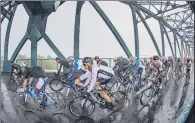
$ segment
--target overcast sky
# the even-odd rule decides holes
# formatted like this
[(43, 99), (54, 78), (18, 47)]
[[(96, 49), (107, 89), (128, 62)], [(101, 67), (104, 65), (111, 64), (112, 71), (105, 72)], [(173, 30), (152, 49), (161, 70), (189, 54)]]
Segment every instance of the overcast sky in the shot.
[[(126, 56), (123, 50), (114, 36), (102, 19), (91, 5), (89, 2), (85, 2), (82, 9), (81, 16), (80, 41), (80, 57), (91, 56), (99, 55), (101, 57), (105, 57)], [(48, 18), (46, 30), (46, 33), (65, 57), (73, 55), (74, 28), (75, 17), (76, 3), (75, 1), (64, 2), (64, 4), (58, 8), (57, 12), (53, 12)], [(133, 24), (132, 15), (130, 8), (126, 5), (115, 1), (103, 1), (101, 2), (97, 2), (107, 15), (110, 19), (124, 40), (132, 54), (135, 55), (135, 49)], [(10, 36), (9, 47), (9, 59), (14, 51), (16, 47), (26, 32), (28, 20), (28, 16), (22, 5), (19, 5), (17, 9), (15, 14), (11, 32)], [(141, 23), (138, 24), (140, 47), (140, 56), (151, 56), (157, 54), (156, 50), (148, 33), (143, 24)], [(147, 22), (151, 29), (157, 42), (161, 51), (161, 38), (159, 24), (155, 19), (148, 19)], [(50, 55), (56, 57), (55, 53), (54, 53), (43, 39), (38, 42), (38, 54), (45, 56)], [(3, 57), (5, 34), (6, 30), (8, 21), (5, 19), (1, 26), (1, 52)], [(29, 39), (21, 50), (19, 54), (25, 54), (30, 56), (30, 42)], [(166, 56), (171, 55), (171, 51), (166, 36), (165, 38)], [(173, 43), (173, 37), (172, 33), (169, 33), (171, 41)]]

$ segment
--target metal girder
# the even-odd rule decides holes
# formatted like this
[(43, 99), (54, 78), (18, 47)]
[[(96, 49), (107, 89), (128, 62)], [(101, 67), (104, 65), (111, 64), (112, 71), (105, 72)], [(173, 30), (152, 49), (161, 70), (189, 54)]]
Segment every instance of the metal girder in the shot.
[(15, 61), (16, 58), (21, 49), (26, 42), (28, 38), (28, 34), (24, 35), (24, 36), (16, 48), (10, 60), (11, 62)]
[(11, 17), (11, 15), (2, 5), (1, 7), (1, 14), (7, 18), (9, 21)]
[(28, 8), (24, 2), (23, 4), (24, 8), (25, 8), (27, 13), (29, 16), (30, 19), (31, 17), (34, 24), (40, 32), (42, 36), (50, 47), (55, 53), (59, 58), (60, 56), (60, 59), (66, 60), (62, 53), (61, 53), (51, 40), (47, 35), (43, 29), (39, 26), (37, 22), (34, 18), (31, 12)]
[(170, 14), (169, 14), (165, 16), (162, 17), (169, 17), (173, 15), (178, 15), (180, 13), (184, 13), (188, 11), (190, 11), (190, 9), (188, 9), (186, 10), (177, 12)]
[(103, 11), (95, 1), (89, 1), (94, 8), (102, 18), (112, 32), (121, 46), (128, 57), (132, 57), (132, 55), (124, 41), (116, 29), (112, 23)]
[(153, 35), (153, 34), (150, 29), (148, 25), (141, 14), (139, 10), (140, 9), (135, 8), (137, 7), (132, 6), (133, 10), (134, 8), (136, 12), (142, 21), (150, 36), (152, 40), (157, 52), (159, 56), (161, 56), (161, 52), (160, 51), (157, 43)]
[(9, 42), (9, 38), (12, 24), (16, 9), (17, 9), (17, 6), (14, 6), (13, 10), (13, 14), (10, 19), (8, 23), (6, 33), (4, 47), (4, 57), (3, 68), (3, 72), (9, 72), (11, 67), (10, 64), (10, 62), (8, 60), (8, 54)]
[(80, 33), (80, 23), (81, 9), (84, 3), (84, 1), (77, 1), (76, 11), (75, 18), (74, 33), (74, 57), (75, 59), (79, 59), (79, 47), (80, 39), (79, 41)]
[[(179, 51), (181, 58), (182, 56), (179, 44), (177, 37), (175, 33), (173, 33), (174, 37), (174, 39), (176, 42), (174, 43), (178, 43), (177, 44)], [(175, 46), (175, 48), (176, 48), (176, 47)]]
[(140, 51), (139, 46), (139, 42), (138, 29), (138, 24), (137, 26), (138, 22), (137, 24), (136, 13), (134, 9), (133, 9), (131, 5), (130, 6), (130, 7), (132, 11), (133, 23), (134, 27), (134, 31), (135, 45), (135, 56), (138, 58), (140, 58), (140, 56), (139, 49)]
[(133, 5), (139, 9), (140, 10), (146, 13), (147, 14), (152, 16), (156, 19), (160, 21), (167, 27), (171, 30), (173, 30), (173, 32), (175, 32), (177, 36), (181, 38), (182, 39), (184, 39), (182, 41), (186, 42), (185, 39), (182, 38), (182, 37), (173, 27), (160, 17), (154, 16), (152, 15), (156, 15), (154, 13), (145, 8), (141, 6), (136, 4), (131, 4)]
[(165, 27), (164, 26), (163, 24), (162, 27), (167, 38), (171, 51), (173, 56), (175, 56), (172, 46), (170, 39)]
[(164, 37), (164, 33), (162, 27), (162, 23), (159, 21), (160, 28), (161, 34), (162, 48), (162, 55), (165, 56), (165, 46)]
[[(163, 10), (162, 13), (156, 13), (158, 14), (153, 13), (152, 16), (150, 13), (149, 16), (148, 16), (144, 19), (146, 20), (152, 17), (162, 17), (164, 13), (172, 10), (177, 8), (188, 7), (188, 4), (184, 4), (186, 5), (181, 5), (177, 6), (174, 8), (166, 10)], [(121, 1), (123, 3), (128, 4), (128, 5), (133, 3), (133, 2)], [(142, 5), (137, 4), (140, 6)], [(161, 14), (161, 16), (157, 16), (160, 15)], [(137, 21), (140, 22), (142, 21)], [(134, 4), (135, 4), (136, 3), (134, 3)], [(145, 7), (144, 6), (144, 8), (145, 8)]]

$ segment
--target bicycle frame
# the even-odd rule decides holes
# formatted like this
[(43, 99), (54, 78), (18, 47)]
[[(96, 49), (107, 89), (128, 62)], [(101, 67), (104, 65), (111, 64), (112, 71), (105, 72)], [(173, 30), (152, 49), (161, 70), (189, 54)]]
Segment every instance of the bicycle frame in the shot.
[[(39, 93), (42, 93), (43, 95), (41, 99), (42, 105), (43, 107), (47, 107), (51, 106), (56, 105), (56, 102), (51, 99), (46, 93), (44, 89), (41, 89)], [(27, 100), (27, 96), (30, 95), (34, 100), (38, 100), (36, 99), (37, 95), (36, 97), (37, 94), (33, 94), (31, 90), (29, 89), (36, 89), (32, 87), (32, 88), (27, 87), (25, 94), (26, 94), (25, 97), (25, 103)], [(55, 103), (52, 104), (47, 104), (45, 101), (45, 97), (46, 97), (52, 101), (53, 102)]]

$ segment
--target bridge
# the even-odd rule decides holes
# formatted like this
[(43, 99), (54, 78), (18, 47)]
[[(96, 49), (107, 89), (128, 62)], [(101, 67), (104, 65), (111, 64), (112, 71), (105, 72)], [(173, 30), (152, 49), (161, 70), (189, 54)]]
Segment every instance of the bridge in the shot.
[[(144, 52), (152, 47), (155, 49), (155, 54), (160, 56), (187, 57), (194, 58), (194, 2), (188, 1), (189, 2), (181, 1), (125, 1), (115, 2), (118, 4), (122, 4), (129, 8), (132, 15), (133, 33), (133, 43), (129, 45), (128, 41), (120, 34), (115, 25), (100, 5), (103, 5), (102, 2), (88, 1), (77, 1), (76, 5), (74, 29), (73, 48), (73, 55), (75, 59), (80, 58), (81, 43), (80, 39), (82, 35), (80, 35), (81, 25), (81, 11), (84, 7), (85, 4), (90, 4), (102, 19), (105, 23), (121, 47), (127, 57), (136, 57), (140, 59)], [(1, 59), (3, 62), (1, 72), (2, 70), (1, 85), (1, 92), (3, 92), (4, 101), (3, 102), (3, 109), (1, 112), (1, 117), (4, 123), (19, 123), (34, 122), (37, 118), (45, 121), (46, 123), (51, 115), (47, 112), (39, 114), (40, 113), (34, 114), (29, 112), (25, 112), (18, 107), (16, 99), (16, 93), (11, 93), (7, 84), (9, 79), (7, 74), (11, 69), (10, 61), (17, 62), (22, 59), (17, 59), (17, 57), (27, 41), (28, 39), (30, 42), (30, 59), (26, 59), (31, 66), (35, 66), (40, 65), (38, 61), (42, 61), (45, 59), (38, 59), (38, 42), (43, 39), (58, 57), (65, 60), (67, 56), (66, 56), (58, 49), (56, 41), (53, 41), (46, 32), (48, 20), (52, 13), (57, 13), (63, 5), (67, 4), (71, 1), (38, 1), (34, 2), (30, 1), (1, 1), (1, 23), (4, 27), (6, 21), (8, 22), (4, 39), (0, 42), (4, 44), (3, 51), (3, 56)], [(146, 116), (149, 121), (154, 123), (161, 122), (181, 122), (185, 120), (189, 112), (194, 101), (195, 100), (190, 98), (194, 96), (194, 70), (193, 70), (188, 91), (182, 94), (182, 89), (185, 81), (183, 77), (180, 84), (174, 84), (173, 80), (169, 81), (168, 89), (161, 98), (156, 100), (155, 103), (148, 105), (148, 112)], [(10, 48), (10, 35), (15, 32), (10, 31), (19, 7), (23, 7), (29, 18), (26, 30), (12, 54), (9, 52), (13, 47)], [(141, 108), (136, 97), (132, 97), (132, 100), (127, 104), (125, 109), (122, 109), (117, 115), (122, 117), (121, 123), (122, 122), (126, 123), (127, 121), (138, 122), (139, 118), (133, 113)], [(96, 121), (106, 116), (111, 116), (99, 109), (98, 108), (91, 118)], [(159, 25), (158, 29), (159, 33), (160, 41), (156, 35), (156, 30), (152, 30), (151, 19), (157, 21)], [(142, 37), (142, 29), (145, 28), (151, 41), (149, 45), (141, 40), (146, 39)], [(74, 122), (75, 118), (67, 112), (61, 116), (68, 122)], [(109, 66), (113, 65), (112, 58), (108, 59)], [(148, 49), (141, 48), (143, 42), (148, 48)], [(174, 118), (174, 112), (181, 112)], [(143, 54), (146, 55), (151, 56), (151, 54)], [(41, 66), (45, 63), (41, 62)], [(27, 114), (30, 116), (23, 116)], [(105, 4), (109, 4), (107, 1)], [(112, 43), (108, 44), (112, 46)], [(114, 53), (115, 49), (112, 49)], [(55, 70), (49, 70), (50, 72)], [(133, 49), (132, 44), (134, 44)]]

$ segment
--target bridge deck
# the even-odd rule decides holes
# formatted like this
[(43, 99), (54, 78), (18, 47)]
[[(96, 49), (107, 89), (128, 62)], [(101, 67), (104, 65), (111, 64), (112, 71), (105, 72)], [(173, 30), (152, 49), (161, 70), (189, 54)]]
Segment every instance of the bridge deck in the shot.
[[(186, 95), (182, 97), (182, 92), (184, 83), (184, 79), (183, 77), (181, 83), (176, 84), (172, 81), (169, 82), (166, 90), (164, 94), (161, 98), (156, 99), (155, 102), (150, 104), (150, 109), (147, 114), (144, 121), (142, 121), (153, 123), (151, 122), (158, 123), (170, 123), (175, 122), (175, 119), (172, 119), (175, 114), (175, 113), (178, 108), (181, 97), (186, 100), (193, 92), (194, 86), (194, 70), (192, 73), (190, 82), (187, 93)], [(34, 114), (29, 112), (25, 112), (19, 107), (17, 102), (16, 100), (17, 94), (9, 91), (6, 84), (8, 81), (8, 76), (4, 75), (1, 78), (1, 90), (3, 94), (4, 99), (2, 102), (1, 119), (2, 119), (4, 123), (33, 123), (39, 119), (44, 120), (44, 123), (47, 123), (52, 122), (51, 116), (52, 115), (47, 112), (37, 112), (37, 115)], [(140, 119), (136, 116), (136, 112), (142, 107), (139, 103), (139, 97), (132, 96), (128, 103), (123, 109), (117, 112), (115, 112), (111, 115), (116, 115), (117, 113), (117, 119), (121, 119), (120, 123), (129, 123), (130, 120), (131, 122), (132, 123), (137, 123)], [(105, 110), (101, 109), (96, 106), (96, 110), (95, 111), (90, 117), (97, 121), (102, 118), (105, 118), (109, 113)], [(63, 116), (66, 122), (67, 123), (72, 123), (76, 118), (69, 113), (68, 108), (67, 108), (64, 113), (66, 114)]]

